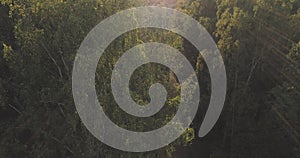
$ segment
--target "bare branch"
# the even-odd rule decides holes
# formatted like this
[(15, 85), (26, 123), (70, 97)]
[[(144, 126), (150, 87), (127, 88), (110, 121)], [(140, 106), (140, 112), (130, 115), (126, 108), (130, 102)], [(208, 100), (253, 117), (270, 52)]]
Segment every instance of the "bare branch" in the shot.
[(10, 104), (7, 105), (10, 107), (20, 114), (21, 114), (20, 110), (17, 109), (17, 108)]
[(49, 57), (55, 65), (56, 66), (59, 73), (60, 79), (64, 78), (63, 77), (62, 72), (60, 67), (56, 61), (53, 57), (50, 52), (45, 45), (41, 42), (41, 44), (44, 49)]

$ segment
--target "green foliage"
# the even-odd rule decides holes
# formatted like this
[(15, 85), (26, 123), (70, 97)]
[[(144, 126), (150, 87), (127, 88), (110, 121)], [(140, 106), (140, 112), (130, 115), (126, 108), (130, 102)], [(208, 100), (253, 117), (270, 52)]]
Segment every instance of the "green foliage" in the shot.
[[(1, 126), (0, 153), (1, 157), (134, 157), (177, 157), (177, 149), (184, 147), (192, 147), (199, 142), (207, 145), (207, 157), (218, 158), (233, 157), (299, 157), (299, 105), (300, 19), (299, 0), (206, 0), (178, 1), (172, 3), (141, 0), (124, 0), (120, 1), (112, 0), (1, 0), (0, 15), (0, 108)], [(223, 113), (219, 122), (208, 138), (198, 140), (196, 132), (202, 120), (202, 115), (206, 109), (205, 105), (210, 99), (210, 82), (209, 73), (201, 56), (188, 41), (169, 31), (147, 28), (134, 30), (126, 33), (110, 44), (99, 62), (96, 74), (96, 87), (98, 98), (109, 117), (120, 126), (127, 129), (138, 131), (145, 131), (158, 128), (166, 124), (174, 115), (180, 102), (180, 85), (176, 82), (176, 77), (169, 69), (162, 65), (152, 64), (146, 64), (137, 69), (132, 76), (130, 84), (131, 97), (140, 105), (144, 105), (149, 102), (148, 89), (154, 83), (159, 82), (165, 86), (169, 94), (164, 108), (154, 117), (143, 119), (130, 116), (119, 108), (116, 104), (110, 90), (110, 78), (112, 69), (119, 58), (125, 51), (139, 44), (153, 41), (167, 44), (179, 50), (190, 60), (198, 74), (201, 88), (201, 106), (195, 122), (178, 140), (162, 149), (147, 153), (128, 153), (115, 150), (105, 145), (92, 136), (81, 122), (74, 105), (71, 90), (71, 71), (76, 52), (84, 38), (92, 28), (102, 20), (117, 12), (131, 7), (148, 5), (151, 4), (176, 8), (198, 20), (213, 36), (223, 56), (227, 68), (228, 88), (227, 99)], [(195, 146), (196, 151), (206, 150)]]
[(296, 44), (291, 48), (291, 49), (288, 55), (288, 58), (298, 65), (300, 64), (300, 42)]

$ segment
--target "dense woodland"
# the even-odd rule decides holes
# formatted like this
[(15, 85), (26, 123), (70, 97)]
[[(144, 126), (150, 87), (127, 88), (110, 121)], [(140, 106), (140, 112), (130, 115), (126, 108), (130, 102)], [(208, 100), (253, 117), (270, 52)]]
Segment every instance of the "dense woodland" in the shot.
[[(43, 158), (78, 157), (111, 158), (120, 157), (164, 158), (171, 157), (183, 158), (187, 157), (222, 158), (300, 158), (300, 0), (75, 0), (0, 0), (0, 136), (0, 157), (6, 158), (39, 157)], [(164, 6), (176, 9), (191, 16), (202, 24), (213, 37), (221, 52), (226, 66), (228, 87), (226, 101), (221, 117), (211, 132), (205, 138), (197, 138), (198, 131), (209, 102), (210, 94), (210, 79), (208, 70), (200, 54), (190, 43), (180, 36), (169, 31), (150, 28), (138, 29), (128, 32), (117, 39), (107, 48), (104, 55), (99, 62), (96, 75), (97, 94), (107, 114), (121, 127), (137, 131), (145, 131), (164, 126), (176, 112), (180, 87), (173, 73), (166, 67), (156, 64), (147, 64), (136, 70), (132, 77), (135, 82), (130, 83), (132, 98), (141, 105), (149, 102), (148, 89), (153, 83), (160, 82), (167, 87), (169, 96), (165, 106), (158, 114), (150, 118), (142, 119), (129, 116), (116, 105), (109, 89), (111, 70), (122, 53), (138, 44), (154, 41), (167, 44), (181, 51), (191, 62), (199, 78), (201, 90), (201, 101), (197, 116), (188, 130), (173, 143), (161, 149), (145, 153), (132, 153), (116, 150), (102, 143), (90, 134), (81, 121), (76, 111), (72, 95), (72, 69), (76, 52), (84, 38), (92, 28), (104, 19), (124, 9), (148, 5)]]

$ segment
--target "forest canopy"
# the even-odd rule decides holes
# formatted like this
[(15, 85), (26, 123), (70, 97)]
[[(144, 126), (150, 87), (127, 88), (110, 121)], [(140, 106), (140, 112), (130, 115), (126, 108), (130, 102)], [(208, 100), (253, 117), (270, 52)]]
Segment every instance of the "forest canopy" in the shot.
[[(36, 157), (50, 158), (59, 157), (170, 157), (248, 158), (296, 158), (300, 157), (300, 29), (300, 0), (294, 0), (106, 0), (0, 0), (0, 135), (0, 155), (7, 158)], [(148, 89), (151, 85), (158, 82), (164, 85), (169, 93), (164, 108), (154, 117), (140, 119), (127, 114), (117, 106), (109, 88), (111, 72), (118, 58), (127, 50), (139, 44), (150, 42), (157, 42), (167, 44), (181, 51), (191, 63), (197, 75), (201, 89), (201, 99), (197, 115), (192, 124), (180, 138), (162, 149), (144, 153), (133, 153), (116, 150), (102, 143), (89, 133), (77, 113), (72, 96), (72, 71), (74, 59), (81, 43), (93, 27), (106, 18), (118, 12), (129, 8), (150, 5), (173, 8), (192, 17), (205, 27), (213, 38), (221, 53), (226, 67), (227, 79), (227, 96), (222, 114), (213, 130), (204, 138), (198, 138), (198, 132), (210, 99), (211, 87), (209, 72), (203, 58), (194, 46), (181, 36), (170, 31), (152, 28), (135, 29), (124, 34), (111, 43), (99, 61), (96, 73), (96, 85), (97, 95), (107, 115), (121, 127), (136, 131), (146, 131), (158, 128), (166, 124), (175, 115), (180, 99), (180, 86), (174, 73), (165, 66), (151, 63), (143, 65), (134, 72), (129, 85), (132, 99), (142, 105), (149, 103)]]

